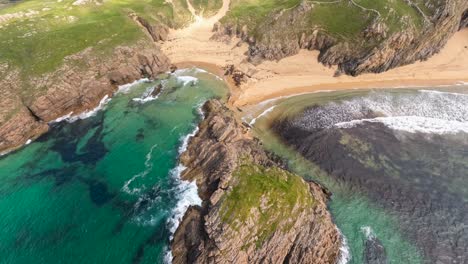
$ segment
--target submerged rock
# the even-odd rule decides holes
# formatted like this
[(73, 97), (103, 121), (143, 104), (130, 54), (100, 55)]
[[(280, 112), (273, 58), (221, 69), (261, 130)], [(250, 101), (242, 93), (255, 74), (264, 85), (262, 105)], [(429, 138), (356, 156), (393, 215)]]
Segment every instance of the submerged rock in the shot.
[(339, 249), (341, 245), (340, 235), (330, 216), (326, 206), (328, 194), (319, 184), (308, 182), (284, 169), (278, 159), (263, 150), (258, 141), (250, 137), (246, 128), (237, 121), (229, 110), (218, 101), (214, 100), (206, 103), (203, 108), (206, 118), (200, 125), (200, 131), (191, 140), (187, 150), (181, 157), (181, 162), (188, 167), (181, 177), (186, 180), (195, 180), (199, 188), (199, 194), (203, 201), (201, 208), (197, 206), (189, 208), (175, 234), (172, 243), (173, 263), (335, 263), (340, 256)]
[(386, 251), (381, 241), (373, 234), (371, 229), (369, 228), (371, 227), (367, 227), (363, 229), (363, 230), (366, 236), (363, 260), (365, 264), (386, 264), (388, 263), (386, 253)]

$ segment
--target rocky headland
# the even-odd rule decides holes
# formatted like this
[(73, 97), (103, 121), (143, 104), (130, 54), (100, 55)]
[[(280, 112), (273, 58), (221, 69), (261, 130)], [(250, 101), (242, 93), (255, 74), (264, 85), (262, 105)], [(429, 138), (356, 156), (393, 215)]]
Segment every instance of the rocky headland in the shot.
[(307, 182), (298, 176), (289, 172), (281, 165), (281, 161), (263, 150), (260, 143), (249, 135), (247, 127), (237, 121), (230, 110), (217, 100), (210, 100), (203, 107), (205, 118), (199, 126), (199, 132), (191, 139), (186, 152), (181, 155), (181, 163), (187, 167), (182, 176), (183, 180), (196, 181), (203, 206), (193, 206), (188, 209), (174, 236), (172, 243), (173, 263), (336, 263), (340, 255), (341, 238), (338, 231), (331, 218), (326, 205), (330, 195), (324, 188), (313, 182)]
[[(396, 67), (427, 59), (440, 51), (454, 33), (468, 25), (468, 2), (463, 0), (395, 1), (379, 1), (379, 3), (370, 3), (360, 4), (352, 0), (322, 1), (290, 1), (290, 3), (277, 3), (270, 5), (254, 5), (245, 1), (239, 0), (231, 2), (231, 11), (215, 27), (215, 39), (226, 40), (225, 36), (236, 36), (249, 45), (248, 54), (249, 60), (254, 64), (259, 64), (264, 60), (278, 60), (299, 53), (300, 49), (319, 50), (318, 61), (327, 66), (338, 65), (336, 75), (343, 73), (355, 76), (368, 72), (380, 73)], [(258, 13), (265, 14), (259, 18)]]
[(150, 43), (140, 43), (132, 47), (117, 47), (109, 57), (102, 58), (92, 55), (89, 49), (67, 58), (63, 66), (54, 72), (33, 78), (28, 81), (38, 87), (36, 96), (28, 96), (32, 100), (24, 101), (21, 96), (13, 92), (21, 90), (21, 86), (25, 84), (21, 79), (18, 72), (14, 71), (7, 72), (0, 81), (1, 90), (7, 95), (0, 98), (0, 152), (15, 148), (27, 141), (35, 138), (48, 130), (48, 123), (60, 117), (71, 113), (77, 114), (96, 107), (104, 96), (111, 96), (116, 90), (118, 86), (129, 83), (142, 78), (154, 78), (158, 75), (167, 71), (170, 67), (169, 61), (156, 44)]
[[(79, 4), (57, 3), (52, 9), (48, 3), (37, 3), (37, 9), (1, 14), (0, 30), (4, 36), (0, 59), (0, 153), (14, 149), (48, 130), (48, 122), (70, 113), (77, 114), (95, 107), (105, 95), (111, 95), (117, 86), (144, 77), (154, 77), (168, 69), (171, 63), (178, 64), (209, 65), (218, 69), (227, 68), (226, 74), (231, 75), (231, 103), (240, 106), (283, 95), (326, 89), (335, 89), (451, 84), (467, 80), (464, 71), (468, 52), (465, 32), (449, 43), (451, 52), (440, 54), (431, 63), (412, 65), (379, 75), (364, 74), (354, 78), (345, 75), (339, 76), (342, 72), (353, 75), (369, 72), (379, 72), (427, 58), (438, 52), (455, 32), (466, 27), (468, 21), (467, 2), (458, 0), (432, 0), (425, 3), (398, 0), (370, 8), (356, 5), (355, 1), (341, 0), (328, 3), (314, 1), (291, 1), (287, 5), (270, 0), (264, 6), (240, 1), (218, 0), (205, 7), (202, 2), (195, 3), (195, 8), (183, 1), (170, 1), (151, 6), (141, 3), (121, 7), (108, 18), (92, 13), (96, 20), (120, 26), (122, 30), (113, 32), (110, 24), (107, 30), (83, 39), (76, 35), (83, 17), (55, 15), (55, 19), (64, 19), (58, 25), (70, 26), (52, 39), (58, 40), (57, 46), (45, 47), (31, 51), (28, 45), (48, 45), (40, 41), (49, 34), (50, 22), (40, 17), (49, 17), (64, 4), (70, 10), (116, 9), (115, 3), (97, 4), (93, 2)], [(358, 17), (348, 17), (363, 23), (347, 29), (351, 21), (339, 20), (347, 15), (356, 13)], [(331, 10), (337, 14), (333, 21), (325, 19), (313, 20)], [(26, 35), (23, 21), (35, 22), (37, 26), (29, 26)], [(319, 50), (318, 59), (322, 64), (315, 64), (315, 52), (306, 50)], [(11, 41), (22, 42), (29, 39), (33, 41), (14, 46)], [(206, 19), (201, 16), (204, 10), (208, 14), (217, 14)], [(88, 24), (88, 31), (94, 31), (98, 25)], [(41, 23), (46, 23), (45, 32)], [(77, 42), (82, 50), (75, 47)]]

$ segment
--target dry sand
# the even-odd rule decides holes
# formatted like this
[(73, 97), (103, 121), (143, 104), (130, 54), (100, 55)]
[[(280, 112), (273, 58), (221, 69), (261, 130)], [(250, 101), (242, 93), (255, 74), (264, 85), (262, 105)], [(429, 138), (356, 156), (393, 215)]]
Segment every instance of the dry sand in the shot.
[(171, 31), (169, 38), (162, 46), (163, 50), (175, 65), (186, 66), (199, 66), (218, 74), (222, 75), (222, 67), (232, 64), (243, 71), (250, 73), (252, 78), (240, 87), (236, 87), (229, 82), (232, 94), (230, 102), (237, 106), (253, 104), (276, 97), (313, 91), (368, 88), (425, 87), (444, 85), (453, 85), (468, 81), (468, 28), (455, 34), (440, 53), (423, 62), (418, 62), (411, 65), (401, 67), (379, 74), (364, 74), (357, 77), (345, 76), (333, 77), (336, 67), (327, 67), (317, 62), (319, 51), (302, 51), (298, 54), (276, 62), (266, 61), (259, 65), (255, 66), (246, 61), (247, 44), (240, 44), (239, 39), (234, 39), (227, 43), (211, 40), (213, 25), (226, 14), (229, 6), (229, 0), (223, 0), (223, 6), (216, 16), (207, 19), (196, 16), (195, 23), (184, 29)]

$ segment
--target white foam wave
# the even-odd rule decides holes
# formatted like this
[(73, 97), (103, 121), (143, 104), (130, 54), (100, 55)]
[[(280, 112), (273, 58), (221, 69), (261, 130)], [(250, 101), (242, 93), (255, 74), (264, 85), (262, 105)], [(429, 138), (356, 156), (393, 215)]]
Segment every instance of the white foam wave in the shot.
[(185, 171), (186, 167), (180, 164), (172, 171), (172, 176), (178, 183), (177, 187), (176, 192), (180, 198), (177, 203), (171, 214), (171, 216), (168, 221), (169, 226), (169, 230), (171, 235), (170, 239), (173, 240), (173, 235), (177, 229), (185, 213), (190, 206), (196, 205), (200, 206), (202, 204), (202, 200), (198, 195), (198, 188), (195, 182), (182, 181), (180, 177), (184, 170)]
[(456, 134), (462, 132), (468, 133), (468, 122), (464, 122), (445, 120), (441, 119), (424, 117), (412, 116), (400, 116), (396, 117), (380, 117), (372, 119), (368, 119), (354, 120), (348, 122), (344, 122), (335, 124), (336, 127), (343, 128), (350, 128), (363, 123), (368, 122), (375, 122), (382, 123), (388, 127), (395, 130), (405, 131), (411, 133), (415, 133), (440, 134)]
[(365, 226), (361, 227), (361, 230), (366, 237), (368, 239), (372, 239), (376, 238), (376, 236), (374, 232), (370, 226)]
[(196, 84), (198, 82), (198, 78), (191, 76), (177, 76), (177, 81), (183, 83), (184, 86), (191, 83), (194, 84)]
[(254, 118), (250, 121), (249, 125), (252, 126), (255, 124), (258, 119), (266, 115), (271, 112), (275, 109), (276, 105), (272, 106), (263, 111), (261, 114)]
[(180, 154), (186, 151), (188, 146), (189, 140), (198, 133), (199, 130), (198, 125), (192, 132), (185, 137), (183, 139), (181, 146), (179, 148), (179, 152)]
[(73, 112), (71, 112), (67, 114), (52, 121), (49, 123), (58, 123), (64, 121), (68, 119), (72, 116)]
[[(143, 104), (147, 102), (153, 101), (159, 98), (159, 94), (154, 96), (151, 95), (154, 91), (156, 88), (156, 86), (153, 86), (146, 90), (141, 97), (133, 98), (132, 100), (139, 103)], [(162, 81), (161, 83), (163, 86), (164, 87), (165, 82)], [(162, 93), (162, 88), (161, 91)]]
[(380, 122), (393, 129), (406, 131), (414, 133), (418, 132), (425, 133), (450, 134), (462, 132), (466, 132), (468, 128), (468, 96), (463, 94), (426, 90), (415, 92), (400, 93), (390, 92), (373, 92), (366, 96), (359, 97), (339, 102), (332, 102), (320, 107), (312, 107), (304, 111), (302, 115), (292, 121), (295, 125), (311, 131), (335, 127), (345, 128), (352, 127), (365, 122)]
[[(468, 94), (459, 93), (449, 92), (434, 90), (426, 90), (422, 89), (424, 90), (419, 90), (419, 92), (424, 93), (429, 93), (441, 95), (445, 95), (462, 96), (468, 96)], [(468, 86), (468, 83), (467, 84)]]
[[(14, 151), (15, 150), (9, 150), (1, 152), (0, 153), (0, 157), (4, 156)], [(20, 148), (28, 145), (32, 143), (33, 141), (30, 139), (28, 139), (24, 144), (24, 145), (20, 147)]]
[(342, 232), (338, 229), (342, 242), (342, 244), (339, 250), (340, 250), (340, 257), (337, 262), (337, 264), (348, 264), (352, 257), (348, 243), (346, 238)]
[(223, 80), (223, 78), (222, 78), (216, 74), (213, 73), (203, 69), (195, 67), (190, 68), (180, 69), (179, 69), (175, 71), (174, 72), (173, 74), (177, 76), (189, 75), (192, 74), (203, 73), (208, 74), (213, 76), (217, 79), (219, 80)]
[(146, 96), (148, 97), (140, 98), (133, 98), (132, 100), (139, 103), (143, 104), (147, 102), (153, 101), (157, 99), (158, 99), (159, 96)]
[(85, 119), (96, 115), (101, 109), (102, 111), (111, 99), (108, 95), (105, 95), (100, 101), (98, 106), (93, 109), (85, 111), (80, 114), (76, 115), (73, 115), (73, 111), (68, 114), (58, 118), (48, 123), (52, 124), (64, 121), (71, 123), (81, 119)]
[(147, 188), (143, 185), (142, 185), (138, 187), (131, 188), (130, 185), (136, 180), (140, 178), (143, 178), (148, 175), (151, 171), (153, 167), (153, 166), (152, 162), (151, 164), (152, 154), (154, 150), (158, 145), (159, 144), (156, 144), (151, 147), (149, 152), (146, 154), (146, 158), (144, 163), (145, 167), (145, 170), (133, 176), (132, 178), (125, 182), (124, 186), (122, 187), (122, 191), (128, 194), (132, 194), (132, 195), (136, 194), (140, 194), (142, 190), (146, 189)]
[(134, 87), (138, 84), (151, 81), (147, 78), (143, 78), (135, 81), (134, 82), (119, 86), (117, 92), (115, 94), (121, 93), (125, 94), (127, 93)]
[[(171, 175), (177, 184), (175, 189), (176, 195), (179, 199), (175, 207), (171, 212), (171, 216), (168, 220), (168, 225), (170, 233), (170, 240), (173, 240), (173, 235), (177, 229), (185, 213), (190, 206), (196, 205), (200, 206), (202, 203), (202, 201), (198, 194), (198, 188), (195, 181), (193, 182), (185, 181), (181, 179), (181, 174), (185, 171), (186, 167), (180, 163), (171, 171)], [(194, 130), (190, 133), (184, 137), (183, 137), (181, 141), (182, 143), (178, 150), (180, 155), (187, 150), (188, 144), (191, 138), (196, 135), (199, 130), (197, 125)], [(164, 259), (164, 263), (172, 263), (172, 253), (170, 249), (167, 249)], [(204, 104), (200, 103), (197, 108), (199, 113), (201, 117), (203, 117), (202, 106)]]

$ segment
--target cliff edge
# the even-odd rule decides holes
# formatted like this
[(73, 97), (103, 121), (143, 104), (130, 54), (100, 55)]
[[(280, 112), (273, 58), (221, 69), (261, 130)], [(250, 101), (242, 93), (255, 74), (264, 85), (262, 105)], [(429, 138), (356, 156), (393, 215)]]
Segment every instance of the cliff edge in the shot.
[(318, 184), (306, 181), (283, 168), (279, 160), (263, 150), (259, 142), (249, 136), (247, 129), (236, 120), (231, 112), (217, 100), (207, 101), (203, 108), (206, 118), (200, 125), (200, 131), (191, 140), (187, 150), (181, 157), (181, 161), (187, 168), (182, 176), (184, 180), (196, 181), (199, 188), (199, 194), (203, 201), (202, 206), (192, 206), (186, 213), (174, 236), (172, 243), (173, 263), (335, 263), (340, 256), (339, 251), (341, 244), (340, 235), (327, 210), (328, 193)]

